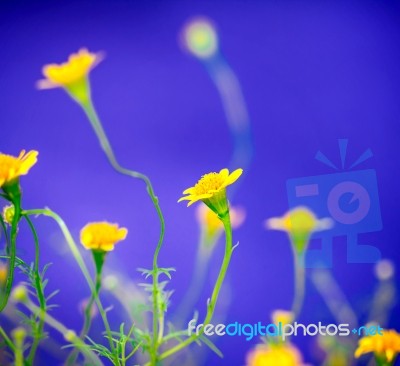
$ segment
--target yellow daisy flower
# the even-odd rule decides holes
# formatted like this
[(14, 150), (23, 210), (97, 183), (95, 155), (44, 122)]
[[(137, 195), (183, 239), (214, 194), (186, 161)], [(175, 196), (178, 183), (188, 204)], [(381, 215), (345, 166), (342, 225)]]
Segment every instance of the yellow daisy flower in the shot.
[(309, 238), (313, 232), (326, 230), (332, 227), (333, 222), (330, 218), (318, 219), (310, 209), (300, 206), (289, 211), (283, 217), (267, 219), (265, 223), (267, 228), (275, 230), (281, 230), (287, 232), (291, 239), (295, 247), (298, 252), (303, 252), (306, 248)]
[(400, 334), (393, 330), (384, 330), (383, 335), (379, 335), (365, 336), (359, 340), (359, 345), (355, 352), (355, 357), (358, 358), (362, 355), (369, 353), (374, 353), (377, 358), (381, 359), (386, 362), (392, 363), (400, 352)]
[(194, 186), (187, 189), (182, 193), (187, 195), (179, 199), (178, 202), (185, 200), (189, 200), (188, 206), (200, 200), (202, 201), (221, 218), (229, 212), (226, 196), (226, 187), (234, 183), (242, 174), (243, 170), (239, 168), (230, 174), (228, 169), (223, 169), (218, 173), (214, 172), (203, 175), (199, 181)]
[(37, 85), (39, 89), (45, 89), (61, 87), (67, 90), (71, 96), (80, 102), (85, 102), (89, 97), (89, 86), (87, 80), (89, 73), (96, 65), (100, 63), (103, 58), (102, 53), (90, 53), (87, 49), (83, 48), (76, 53), (70, 55), (67, 62), (60, 64), (49, 64), (44, 66), (42, 70), (43, 75), (47, 78), (38, 82)]
[(38, 152), (33, 150), (27, 153), (23, 149), (18, 157), (13, 156), (4, 154), (0, 154), (0, 187), (4, 188), (3, 187), (13, 182), (18, 179), (22, 175), (26, 175), (30, 169), (37, 161)]
[(82, 245), (87, 249), (91, 250), (108, 252), (113, 250), (116, 243), (125, 239), (127, 235), (128, 231), (126, 228), (120, 228), (118, 224), (113, 224), (103, 221), (105, 222), (93, 222), (88, 224), (81, 230), (80, 237)]
[(302, 357), (299, 351), (294, 346), (287, 344), (280, 344), (278, 345), (272, 345), (270, 346), (264, 345), (256, 347), (256, 349), (250, 352), (247, 358), (246, 366), (299, 366), (303, 365)]

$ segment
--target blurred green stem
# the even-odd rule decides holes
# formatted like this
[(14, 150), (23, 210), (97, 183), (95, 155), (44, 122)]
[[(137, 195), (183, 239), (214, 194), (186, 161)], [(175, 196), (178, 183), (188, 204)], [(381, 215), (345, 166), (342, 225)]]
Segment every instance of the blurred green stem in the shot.
[(304, 253), (299, 253), (294, 250), (294, 298), (292, 306), (293, 318), (293, 323), (297, 319), (301, 311), (303, 305), (305, 293), (305, 266)]

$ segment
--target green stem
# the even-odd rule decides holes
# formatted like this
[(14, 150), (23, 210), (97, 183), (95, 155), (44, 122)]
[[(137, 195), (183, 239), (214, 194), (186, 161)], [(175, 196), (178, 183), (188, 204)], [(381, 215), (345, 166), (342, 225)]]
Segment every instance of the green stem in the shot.
[(6, 344), (6, 345), (13, 351), (14, 355), (16, 350), (14, 344), (10, 338), (7, 335), (3, 328), (0, 325), (0, 335), (4, 340)]
[(34, 238), (35, 248), (35, 260), (33, 269), (34, 273), (35, 286), (38, 299), (39, 300), (40, 310), (38, 314), (39, 321), (38, 326), (38, 333), (34, 335), (33, 342), (28, 357), (28, 364), (32, 365), (34, 361), (37, 349), (40, 341), (43, 335), (44, 322), (44, 318), (46, 311), (46, 300), (44, 294), (41, 277), (39, 271), (39, 265), (40, 251), (38, 237), (35, 229), (32, 222), (28, 216), (24, 216), (32, 232)]
[[(68, 245), (86, 280), (92, 293), (96, 292), (95, 285), (92, 280), (86, 265), (78, 248), (68, 228), (65, 223), (59, 215), (49, 209), (36, 209), (32, 210), (27, 210), (22, 213), (29, 216), (34, 215), (42, 215), (50, 217), (54, 219), (57, 223), (62, 231)], [(119, 366), (120, 364), (118, 357), (115, 353), (115, 347), (112, 338), (111, 329), (107, 317), (106, 313), (100, 300), (97, 296), (95, 300), (101, 316), (106, 330), (107, 336), (109, 342), (110, 348), (113, 352), (115, 359), (114, 358), (115, 366)]]
[[(6, 284), (4, 294), (0, 301), (0, 312), (2, 312), (7, 305), (14, 279), (15, 266), (16, 260), (16, 241), (18, 228), (18, 224), (20, 220), (21, 214), (21, 196), (19, 191), (13, 194), (9, 200), (13, 203), (14, 207), (14, 214), (11, 227), (10, 241), (10, 245), (6, 253), (10, 256), (10, 259)], [(18, 191), (19, 189), (19, 184), (18, 186)]]
[[(91, 327), (92, 321), (92, 311), (93, 305), (96, 299), (99, 295), (100, 290), (101, 286), (102, 271), (104, 260), (105, 252), (97, 252), (92, 251), (96, 267), (95, 284), (95, 292), (92, 292), (89, 300), (85, 308), (84, 313), (84, 324), (79, 336), (82, 342), (88, 334)], [(79, 353), (75, 350), (73, 350), (68, 358), (67, 357), (66, 365), (70, 366), (74, 364)]]
[(303, 305), (305, 293), (305, 268), (304, 253), (298, 253), (294, 250), (294, 293), (295, 293), (293, 302), (292, 307), (293, 319), (293, 323), (297, 319), (301, 311)]
[(137, 179), (141, 179), (146, 185), (147, 191), (156, 210), (160, 223), (160, 233), (159, 238), (153, 257), (153, 289), (152, 293), (153, 305), (153, 334), (152, 355), (154, 363), (157, 363), (156, 356), (158, 351), (159, 341), (163, 337), (164, 321), (163, 315), (160, 316), (159, 312), (158, 299), (159, 294), (158, 287), (158, 258), (164, 237), (165, 223), (163, 215), (158, 201), (158, 197), (155, 194), (153, 187), (149, 178), (145, 175), (136, 171), (130, 170), (123, 167), (119, 164), (116, 158), (111, 145), (96, 111), (93, 105), (91, 98), (89, 98), (87, 102), (81, 104), (81, 105), (89, 120), (99, 140), (101, 146), (113, 168), (120, 173)]
[(184, 341), (180, 343), (172, 348), (166, 351), (159, 356), (159, 361), (167, 358), (186, 347), (198, 339), (203, 334), (205, 325), (210, 324), (213, 317), (219, 294), (228, 269), (232, 254), (233, 250), (232, 239), (232, 231), (229, 213), (222, 218), (221, 217), (224, 227), (226, 240), (225, 251), (223, 261), (212, 294), (211, 298), (208, 303), (207, 308), (207, 312), (205, 318), (203, 322), (203, 328), (199, 332), (192, 335)]
[[(87, 355), (87, 357), (91, 359), (93, 363), (93, 366), (98, 365), (103, 365), (100, 359), (88, 348), (87, 348), (85, 344), (79, 337), (75, 336), (73, 339), (69, 339), (68, 341)], [(71, 333), (71, 330), (65, 327), (64, 325), (47, 313), (46, 312), (44, 319), (45, 323), (57, 331), (65, 337), (66, 335)], [(37, 313), (41, 309), (29, 300), (23, 303), (24, 306), (33, 313)]]

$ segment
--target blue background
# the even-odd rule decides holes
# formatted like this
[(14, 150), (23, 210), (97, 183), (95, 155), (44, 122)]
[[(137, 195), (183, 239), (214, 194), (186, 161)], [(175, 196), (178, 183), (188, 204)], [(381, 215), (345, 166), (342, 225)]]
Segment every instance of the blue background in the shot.
[[(292, 259), (288, 240), (282, 233), (263, 230), (263, 219), (283, 214), (287, 210), (286, 179), (331, 173), (331, 169), (313, 159), (319, 149), (340, 166), (337, 138), (349, 138), (348, 159), (352, 162), (369, 147), (375, 155), (358, 169), (376, 169), (383, 227), (381, 232), (365, 234), (365, 241), (376, 245), (385, 257), (399, 264), (399, 189), (400, 5), (398, 1), (216, 1), (212, 2), (56, 1), (19, 2), (3, 0), (0, 4), (0, 124), (1, 128), (0, 151), (17, 155), (21, 149), (37, 149), (40, 153), (38, 163), (23, 180), (25, 208), (50, 207), (61, 215), (78, 238), (79, 229), (89, 221), (107, 219), (129, 227), (129, 237), (109, 257), (109, 266), (139, 280), (136, 267), (149, 267), (158, 234), (158, 221), (142, 183), (115, 174), (109, 166), (83, 113), (62, 91), (37, 91), (34, 86), (45, 63), (64, 61), (69, 54), (84, 46), (94, 51), (106, 51), (107, 58), (91, 75), (95, 103), (121, 163), (150, 175), (166, 218), (166, 236), (160, 259), (161, 265), (177, 267), (170, 286), (175, 289), (172, 307), (182, 298), (189, 282), (196, 249), (198, 233), (194, 210), (176, 202), (182, 190), (194, 183), (201, 174), (227, 166), (232, 152), (232, 144), (218, 93), (201, 64), (183, 52), (178, 43), (178, 35), (183, 24), (193, 16), (204, 15), (214, 20), (218, 27), (222, 51), (239, 78), (251, 117), (255, 148), (254, 160), (233, 200), (247, 209), (247, 220), (234, 236), (240, 243), (228, 272), (232, 295), (227, 321), (253, 322), (268, 321), (270, 312), (277, 308), (289, 308), (292, 300)], [(62, 290), (55, 300), (61, 306), (52, 313), (71, 327), (78, 329), (81, 323), (77, 304), (87, 295), (87, 288), (54, 223), (42, 217), (36, 221), (42, 245), (42, 263), (53, 262), (48, 274), (51, 288)], [(365, 316), (376, 282), (371, 264), (347, 264), (345, 239), (341, 237), (335, 239), (333, 273), (361, 318)], [(211, 355), (206, 365), (243, 365), (247, 351), (257, 341), (247, 342), (240, 338), (224, 337), (217, 342), (225, 356), (223, 360)], [(308, 292), (301, 322), (333, 321), (315, 287), (308, 281)], [(210, 281), (197, 308), (203, 310), (222, 255), (220, 245), (211, 264)], [(25, 229), (21, 229), (20, 254), (29, 260), (33, 244)], [(308, 362), (316, 363), (312, 342), (298, 339)], [(400, 328), (399, 317), (392, 316), (390, 326)], [(392, 314), (400, 313), (398, 305)]]

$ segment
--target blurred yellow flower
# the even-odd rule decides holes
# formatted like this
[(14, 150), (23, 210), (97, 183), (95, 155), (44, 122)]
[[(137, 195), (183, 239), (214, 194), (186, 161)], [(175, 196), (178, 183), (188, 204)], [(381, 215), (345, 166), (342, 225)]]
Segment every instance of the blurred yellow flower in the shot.
[(266, 227), (275, 230), (281, 230), (287, 232), (291, 239), (295, 247), (298, 252), (303, 252), (306, 248), (309, 238), (313, 232), (325, 230), (332, 228), (333, 222), (330, 218), (318, 219), (310, 209), (300, 206), (288, 211), (283, 217), (266, 219)]
[(23, 149), (18, 157), (13, 156), (4, 154), (0, 154), (0, 188), (11, 183), (17, 179), (22, 175), (26, 175), (30, 169), (37, 161), (38, 152), (33, 150), (32, 150), (27, 153)]
[(6, 282), (8, 273), (8, 269), (7, 265), (3, 262), (0, 262), (0, 290)]
[(293, 312), (289, 311), (283, 310), (278, 309), (278, 310), (273, 311), (272, 316), (272, 320), (273, 324), (277, 324), (282, 323), (282, 326), (289, 324), (293, 322), (294, 316)]
[(128, 231), (126, 228), (120, 228), (118, 224), (113, 224), (103, 221), (105, 222), (96, 222), (88, 223), (81, 231), (80, 236), (81, 242), (85, 248), (91, 250), (108, 252), (113, 250), (116, 243), (125, 239), (127, 235)]
[(382, 359), (386, 362), (392, 363), (400, 352), (400, 334), (393, 330), (384, 330), (382, 335), (378, 335), (366, 336), (360, 339), (358, 347), (355, 352), (355, 357), (358, 358), (362, 355), (369, 353), (374, 353), (377, 358)]
[(60, 64), (49, 64), (44, 66), (42, 70), (43, 74), (46, 78), (37, 82), (38, 89), (45, 89), (61, 87), (66, 89), (73, 98), (80, 102), (86, 102), (90, 95), (87, 79), (90, 72), (96, 65), (100, 63), (103, 58), (102, 53), (91, 53), (87, 49), (83, 48), (76, 53), (70, 55), (67, 62)]
[(189, 200), (188, 206), (200, 200), (204, 202), (208, 207), (221, 217), (228, 213), (228, 205), (226, 197), (226, 187), (234, 183), (242, 174), (243, 170), (239, 168), (230, 174), (228, 169), (223, 169), (218, 173), (214, 172), (203, 175), (199, 181), (192, 187), (187, 189), (182, 193), (188, 195), (179, 199), (178, 202), (185, 200)]
[(208, 58), (212, 56), (217, 52), (218, 48), (218, 37), (214, 26), (209, 20), (202, 18), (192, 20), (192, 21), (185, 26), (183, 32), (183, 38), (184, 44), (191, 53), (200, 58)]
[(15, 208), (14, 205), (8, 205), (3, 208), (3, 214), (2, 212), (3, 219), (8, 225), (12, 225), (12, 223), (14, 216), (15, 212)]
[[(203, 205), (198, 206), (197, 213), (197, 218), (200, 224), (204, 228), (205, 232), (207, 238), (213, 238), (217, 235), (222, 232), (223, 228), (223, 224), (216, 214), (212, 211), (208, 209)], [(242, 225), (245, 219), (246, 215), (245, 210), (240, 207), (230, 206), (229, 210), (230, 214), (232, 227), (233, 229), (237, 228)]]
[(249, 353), (247, 359), (246, 366), (299, 366), (303, 365), (302, 357), (300, 353), (294, 346), (286, 344), (280, 344), (278, 345), (265, 345), (259, 346), (254, 350)]

